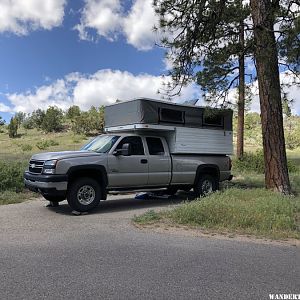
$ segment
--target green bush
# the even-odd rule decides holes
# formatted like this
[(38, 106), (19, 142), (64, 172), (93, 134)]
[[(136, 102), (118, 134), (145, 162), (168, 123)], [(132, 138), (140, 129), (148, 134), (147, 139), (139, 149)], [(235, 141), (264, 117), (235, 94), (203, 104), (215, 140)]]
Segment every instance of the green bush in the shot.
[(60, 143), (56, 141), (51, 139), (51, 140), (48, 141), (50, 147), (51, 146), (58, 146), (59, 144)]
[(8, 126), (8, 130), (9, 136), (10, 138), (14, 138), (17, 137), (18, 125), (18, 121), (14, 116), (13, 119), (12, 117)]
[[(260, 173), (260, 174), (264, 173), (264, 158), (263, 151), (261, 150), (257, 150), (256, 152), (252, 153), (245, 153), (243, 158), (239, 160), (235, 158), (233, 161), (233, 169), (234, 171), (243, 172), (247, 172), (251, 171), (256, 173)], [(296, 172), (298, 169), (296, 165), (290, 160), (288, 160), (288, 164), (289, 172)]]
[(98, 108), (98, 109), (92, 106), (90, 110), (85, 112), (83, 112), (79, 115), (74, 117), (72, 124), (72, 131), (77, 134), (83, 134), (88, 135), (92, 133), (96, 133), (103, 132), (104, 126), (104, 108), (103, 106)]
[(81, 112), (80, 108), (78, 107), (80, 106), (74, 105), (70, 107), (69, 108), (66, 113), (66, 117), (71, 120), (72, 120), (76, 117), (80, 116)]
[(22, 124), (24, 128), (28, 130), (28, 129), (32, 129), (36, 127), (36, 124), (34, 118), (30, 117), (29, 117), (25, 119)]
[(5, 120), (2, 119), (2, 116), (0, 116), (0, 126), (6, 125), (5, 124)]
[(18, 192), (22, 191), (23, 187), (24, 187), (23, 178), (23, 174), (28, 165), (28, 161), (7, 161), (9, 162), (0, 161), (0, 191), (13, 190)]
[(45, 117), (45, 111), (40, 109), (36, 109), (38, 110), (32, 112), (32, 114), (24, 121), (27, 122), (28, 122), (28, 129), (30, 129), (29, 127), (40, 129), (42, 125), (43, 121)]
[(36, 143), (36, 147), (41, 150), (44, 150), (52, 146), (56, 146), (60, 144), (59, 143), (53, 140), (42, 140)]
[(3, 133), (4, 131), (5, 120), (2, 119), (2, 116), (0, 116), (0, 133)]
[(31, 151), (33, 149), (32, 145), (28, 144), (24, 144), (20, 146), (22, 151), (24, 152)]
[(63, 128), (63, 121), (64, 117), (63, 112), (62, 110), (54, 106), (50, 106), (47, 110), (44, 117), (42, 122), (41, 127), (45, 132), (58, 132), (62, 130)]
[(74, 138), (72, 141), (73, 143), (78, 144), (82, 142), (83, 141), (78, 138)]
[(285, 138), (286, 145), (287, 149), (292, 150), (296, 149), (296, 148), (300, 147), (300, 136), (299, 131), (295, 130), (296, 131), (286, 133)]

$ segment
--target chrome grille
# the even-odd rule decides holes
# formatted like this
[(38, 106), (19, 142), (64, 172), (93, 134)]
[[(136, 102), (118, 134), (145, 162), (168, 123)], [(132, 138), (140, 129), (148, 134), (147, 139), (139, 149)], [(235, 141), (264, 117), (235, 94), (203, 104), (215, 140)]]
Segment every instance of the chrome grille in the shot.
[(37, 174), (41, 174), (42, 172), (43, 167), (44, 163), (44, 161), (30, 160), (29, 165), (29, 172)]

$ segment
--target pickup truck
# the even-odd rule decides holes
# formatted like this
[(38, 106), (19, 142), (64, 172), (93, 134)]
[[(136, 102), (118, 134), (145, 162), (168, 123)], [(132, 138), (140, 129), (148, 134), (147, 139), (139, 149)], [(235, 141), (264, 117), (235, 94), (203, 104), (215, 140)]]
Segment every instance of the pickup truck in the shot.
[(54, 205), (66, 199), (73, 210), (83, 212), (91, 210), (99, 205), (100, 200), (105, 200), (110, 191), (145, 191), (165, 189), (167, 194), (174, 194), (179, 190), (188, 191), (193, 188), (196, 197), (210, 193), (218, 189), (219, 182), (232, 179), (230, 157), (225, 155), (177, 154), (170, 154), (168, 144), (164, 137), (150, 135), (138, 133), (102, 134), (89, 142), (78, 151), (50, 152), (33, 155), (30, 161), (28, 170), (24, 173), (25, 186), (31, 190), (39, 193)]

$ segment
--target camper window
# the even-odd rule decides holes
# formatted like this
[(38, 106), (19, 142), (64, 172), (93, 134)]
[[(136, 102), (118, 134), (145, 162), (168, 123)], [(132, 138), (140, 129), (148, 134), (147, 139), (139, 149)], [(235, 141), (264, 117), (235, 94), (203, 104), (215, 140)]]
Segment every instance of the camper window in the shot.
[(203, 125), (206, 126), (219, 127), (223, 127), (224, 125), (224, 117), (222, 115), (214, 113), (212, 113), (203, 116)]
[(183, 124), (184, 124), (185, 120), (184, 112), (182, 111), (172, 109), (162, 108), (159, 111), (159, 116), (160, 122), (176, 123)]

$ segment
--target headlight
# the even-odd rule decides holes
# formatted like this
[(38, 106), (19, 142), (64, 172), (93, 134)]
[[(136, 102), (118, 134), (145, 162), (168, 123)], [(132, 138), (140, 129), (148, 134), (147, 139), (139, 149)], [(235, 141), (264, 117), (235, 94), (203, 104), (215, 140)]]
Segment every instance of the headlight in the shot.
[(47, 160), (49, 161), (45, 161), (43, 169), (43, 173), (46, 174), (55, 174), (55, 169), (57, 162), (57, 160)]
[(46, 168), (55, 168), (56, 164), (57, 164), (57, 160), (47, 160), (49, 161), (45, 161), (44, 166)]

